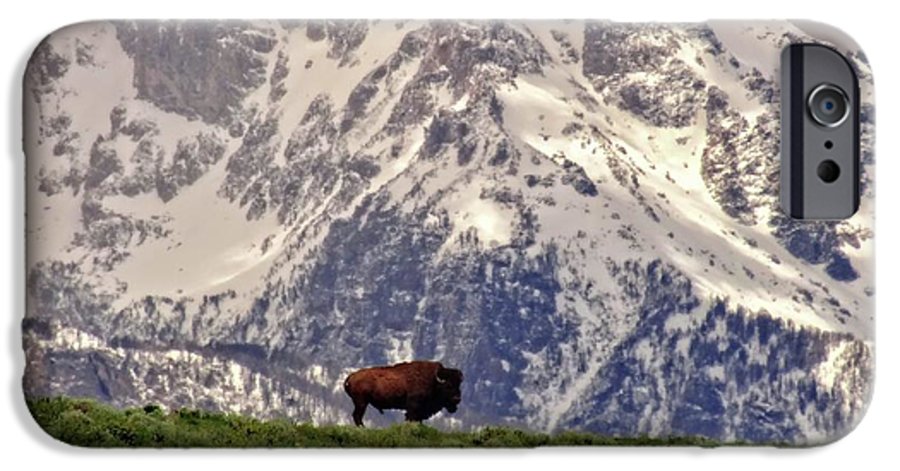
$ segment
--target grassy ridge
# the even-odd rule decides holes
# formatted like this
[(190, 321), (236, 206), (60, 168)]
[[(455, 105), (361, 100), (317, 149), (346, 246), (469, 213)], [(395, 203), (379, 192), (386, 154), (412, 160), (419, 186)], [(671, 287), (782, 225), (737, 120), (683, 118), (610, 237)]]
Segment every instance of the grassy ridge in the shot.
[(295, 424), (285, 420), (262, 421), (243, 416), (186, 409), (165, 412), (157, 406), (121, 410), (90, 400), (62, 398), (28, 399), (28, 407), (38, 424), (54, 438), (73, 445), (89, 447), (315, 447), (320, 448), (343, 447), (508, 447), (567, 446), (718, 446), (722, 443), (702, 438), (626, 438), (606, 437), (593, 434), (569, 432), (553, 435), (535, 433), (504, 427), (489, 427), (473, 432), (446, 432), (421, 424), (396, 424), (384, 429), (368, 429), (339, 425), (316, 426), (309, 424)]

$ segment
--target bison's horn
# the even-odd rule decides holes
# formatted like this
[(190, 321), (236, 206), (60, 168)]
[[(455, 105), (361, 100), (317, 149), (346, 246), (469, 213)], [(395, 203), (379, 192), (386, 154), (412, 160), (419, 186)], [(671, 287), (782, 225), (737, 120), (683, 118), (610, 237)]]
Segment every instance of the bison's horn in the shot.
[(439, 374), (436, 374), (435, 378), (438, 383), (443, 384), (447, 381), (441, 378), (440, 378)]

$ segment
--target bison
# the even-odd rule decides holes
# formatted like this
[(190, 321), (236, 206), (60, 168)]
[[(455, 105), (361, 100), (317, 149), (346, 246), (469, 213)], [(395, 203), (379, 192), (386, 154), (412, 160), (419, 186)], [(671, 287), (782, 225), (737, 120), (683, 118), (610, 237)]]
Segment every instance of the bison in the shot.
[(391, 366), (372, 367), (359, 370), (349, 375), (344, 383), (344, 389), (353, 401), (354, 409), (352, 415), (354, 422), (357, 426), (363, 426), (363, 417), (369, 403), (383, 414), (384, 409), (395, 409), (406, 410), (405, 417), (407, 421), (421, 422), (431, 417), (444, 408), (450, 413), (455, 413), (461, 400), (460, 386), (464, 376), (459, 369), (445, 368), (441, 363), (432, 361), (414, 361), (401, 363)]

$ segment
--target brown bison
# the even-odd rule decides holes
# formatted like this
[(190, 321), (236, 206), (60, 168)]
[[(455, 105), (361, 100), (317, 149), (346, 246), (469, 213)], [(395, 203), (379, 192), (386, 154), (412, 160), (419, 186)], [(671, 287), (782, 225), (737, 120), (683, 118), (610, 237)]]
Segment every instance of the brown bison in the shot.
[(444, 408), (450, 413), (455, 413), (461, 400), (460, 386), (464, 376), (459, 369), (445, 368), (440, 362), (426, 361), (412, 361), (394, 365), (361, 369), (349, 375), (344, 383), (344, 389), (354, 403), (353, 419), (356, 426), (363, 426), (363, 418), (366, 408), (370, 404), (383, 414), (384, 409), (397, 409), (406, 410), (405, 417), (407, 421), (421, 422), (431, 417)]

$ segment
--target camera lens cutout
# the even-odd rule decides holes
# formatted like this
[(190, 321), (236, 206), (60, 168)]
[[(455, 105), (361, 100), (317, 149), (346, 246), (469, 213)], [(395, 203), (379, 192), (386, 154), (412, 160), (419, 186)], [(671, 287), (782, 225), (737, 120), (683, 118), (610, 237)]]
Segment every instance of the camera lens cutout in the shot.
[(830, 159), (822, 161), (817, 167), (817, 174), (822, 181), (826, 183), (832, 183), (838, 179), (840, 175), (840, 168), (837, 163)]
[(820, 125), (831, 128), (836, 127), (845, 121), (850, 112), (849, 99), (843, 90), (836, 86), (829, 84), (822, 84), (817, 87), (810, 93), (807, 105), (812, 118)]

